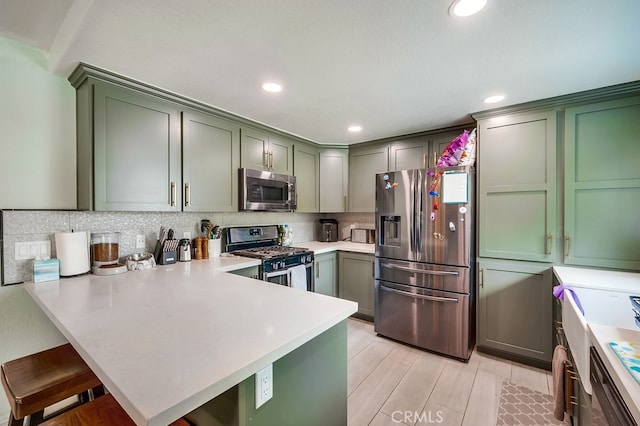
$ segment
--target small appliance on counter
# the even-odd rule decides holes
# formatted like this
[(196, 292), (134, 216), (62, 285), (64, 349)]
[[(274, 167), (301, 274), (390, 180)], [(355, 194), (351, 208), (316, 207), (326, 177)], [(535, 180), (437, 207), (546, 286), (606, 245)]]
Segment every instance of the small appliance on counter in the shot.
[(355, 228), (351, 230), (351, 242), (358, 243), (362, 243), (371, 244), (375, 243), (375, 230), (373, 229)]
[(89, 248), (88, 232), (59, 232), (54, 235), (56, 250), (56, 256), (59, 261), (59, 272), (60, 276), (65, 277), (84, 274), (91, 270)]
[(91, 245), (92, 273), (96, 275), (113, 275), (127, 272), (127, 266), (119, 263), (119, 232), (106, 232), (102, 233), (91, 233)]
[(191, 243), (190, 239), (186, 238), (179, 240), (178, 249), (178, 261), (183, 262), (187, 262), (191, 261)]
[(317, 230), (317, 235), (318, 241), (323, 242), (336, 242), (338, 239), (338, 221), (335, 219), (319, 219)]

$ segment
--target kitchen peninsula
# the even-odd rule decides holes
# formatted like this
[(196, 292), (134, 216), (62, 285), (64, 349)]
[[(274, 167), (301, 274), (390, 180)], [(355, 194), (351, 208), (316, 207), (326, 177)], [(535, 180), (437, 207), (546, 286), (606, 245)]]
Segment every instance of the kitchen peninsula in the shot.
[[(138, 425), (165, 425), (223, 394), (231, 394), (233, 423), (240, 424), (321, 424), (346, 422), (347, 392), (347, 341), (346, 318), (357, 310), (357, 303), (267, 283), (223, 272), (257, 265), (255, 260), (236, 257), (181, 263), (113, 276), (89, 275), (40, 283), (25, 283), (26, 290), (82, 356), (117, 400)], [(256, 410), (254, 399), (254, 374), (273, 362), (273, 398)]]

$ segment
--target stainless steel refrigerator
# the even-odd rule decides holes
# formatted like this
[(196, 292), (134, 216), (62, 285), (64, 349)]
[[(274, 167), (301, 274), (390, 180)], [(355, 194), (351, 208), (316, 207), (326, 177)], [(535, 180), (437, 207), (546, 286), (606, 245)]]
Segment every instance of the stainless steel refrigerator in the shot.
[(475, 170), (471, 167), (451, 167), (434, 170), (417, 169), (376, 174), (376, 237), (374, 326), (377, 333), (402, 342), (463, 360), (469, 360), (475, 341), (475, 300), (474, 287), (475, 245)]

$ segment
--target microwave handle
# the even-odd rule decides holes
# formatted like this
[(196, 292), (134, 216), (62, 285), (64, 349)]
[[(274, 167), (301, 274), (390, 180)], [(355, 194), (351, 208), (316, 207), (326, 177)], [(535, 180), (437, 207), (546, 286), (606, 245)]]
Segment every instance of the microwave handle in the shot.
[[(293, 199), (293, 192), (292, 190), (294, 185), (293, 183), (289, 183), (287, 184), (288, 190), (288, 194), (286, 204), (290, 205), (293, 204), (294, 200)], [(297, 197), (297, 194), (296, 195)]]

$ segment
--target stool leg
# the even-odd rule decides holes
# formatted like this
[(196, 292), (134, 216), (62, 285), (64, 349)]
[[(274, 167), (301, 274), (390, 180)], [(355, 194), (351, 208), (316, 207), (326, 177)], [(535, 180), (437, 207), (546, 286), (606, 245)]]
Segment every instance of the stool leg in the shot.
[(93, 388), (92, 389), (93, 397), (94, 399), (105, 395), (104, 385), (100, 385)]
[(21, 419), (19, 420), (14, 418), (13, 414), (11, 412), (9, 418), (8, 426), (23, 426), (24, 420), (25, 419)]
[(35, 426), (43, 422), (43, 420), (44, 410), (40, 410), (28, 416), (28, 426)]

